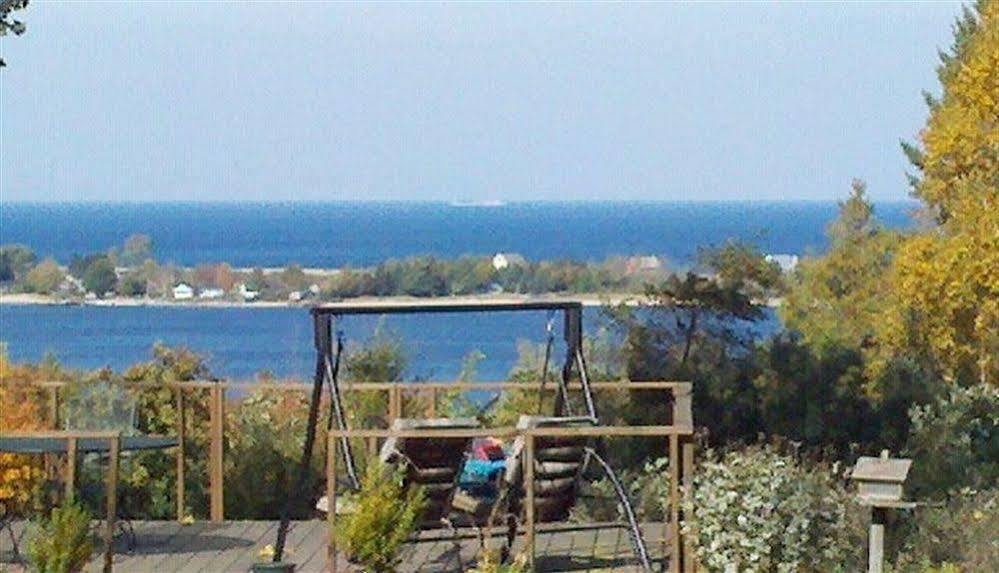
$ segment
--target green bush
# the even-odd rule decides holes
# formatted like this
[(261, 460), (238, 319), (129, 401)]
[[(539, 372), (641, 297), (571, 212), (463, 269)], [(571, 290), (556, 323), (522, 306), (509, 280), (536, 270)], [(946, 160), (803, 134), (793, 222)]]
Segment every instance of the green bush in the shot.
[(999, 570), (999, 543), (995, 534), (999, 529), (999, 488), (980, 492), (965, 492), (954, 496), (943, 505), (931, 505), (917, 508), (913, 513), (902, 518), (893, 534), (902, 546), (892, 570), (897, 573), (973, 573)]
[[(664, 521), (669, 507), (669, 492), (668, 457), (661, 457), (650, 460), (639, 470), (622, 469), (616, 472), (626, 491), (638, 520), (644, 522)], [(603, 475), (600, 479), (584, 483), (581, 488), (580, 500), (573, 509), (570, 519), (582, 523), (616, 521), (624, 518), (623, 509), (609, 479)]]
[(418, 527), (418, 521), (424, 510), (426, 501), (423, 491), (418, 488), (404, 489), (402, 485), (403, 467), (393, 468), (380, 463), (369, 464), (359, 493), (354, 501), (354, 509), (339, 522), (335, 535), (337, 542), (349, 559), (371, 573), (385, 573), (394, 571), (399, 561), (398, 555), (402, 546)]
[(48, 518), (44, 518), (36, 523), (32, 523), (28, 535), (27, 555), (31, 570), (41, 573), (67, 573), (80, 571), (89, 560), (93, 550), (93, 537), (90, 530), (90, 515), (81, 505), (69, 504), (62, 507), (53, 508)]
[(718, 459), (709, 451), (704, 462), (695, 474), (693, 490), (685, 499), (685, 509), (691, 517), (685, 524), (685, 533), (692, 535), (698, 558), (707, 571), (718, 572), (738, 571), (742, 573), (822, 573), (860, 570), (863, 527), (852, 527), (848, 511), (851, 497), (831, 473), (822, 468), (807, 468), (765, 446), (730, 452)]
[(907, 450), (914, 463), (908, 486), (910, 493), (917, 499), (936, 497), (965, 488), (979, 489), (994, 488), (999, 484), (999, 387), (985, 384), (978, 384), (969, 388), (954, 387), (947, 396), (927, 405), (914, 407), (910, 410), (911, 428)]

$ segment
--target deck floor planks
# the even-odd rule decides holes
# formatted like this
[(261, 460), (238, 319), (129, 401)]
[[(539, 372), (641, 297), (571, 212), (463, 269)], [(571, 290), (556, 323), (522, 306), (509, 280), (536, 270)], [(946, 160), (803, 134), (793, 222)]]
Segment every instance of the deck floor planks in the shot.
[(116, 555), (116, 571), (123, 573), (142, 573), (156, 570), (158, 562), (162, 560), (166, 551), (173, 546), (174, 540), (186, 526), (174, 521), (175, 522), (142, 522), (134, 524), (136, 539), (136, 546), (132, 552), (123, 552)]
[[(217, 524), (202, 522), (184, 526), (173, 522), (156, 522), (136, 522), (137, 547), (133, 552), (115, 554), (115, 571), (122, 573), (246, 572), (258, 558), (257, 553), (265, 545), (273, 542), (277, 521), (233, 521)], [(537, 538), (537, 563), (541, 571), (632, 571), (636, 569), (628, 530), (621, 524), (606, 524), (599, 527), (555, 525), (540, 528)], [(460, 548), (456, 548), (450, 534), (444, 529), (420, 534), (418, 540), (405, 546), (400, 570), (406, 572), (432, 573), (459, 572), (471, 566), (478, 556), (479, 539), (474, 529), (462, 529), (459, 533)], [(298, 571), (303, 573), (326, 571), (326, 521), (313, 520), (293, 523), (288, 540), (289, 560), (299, 564)], [(659, 541), (663, 525), (656, 523), (643, 527), (643, 533), (656, 563), (662, 564), (664, 559)], [(100, 571), (103, 555), (98, 548), (85, 571)], [(524, 535), (519, 533), (513, 549), (514, 556), (523, 550)], [(23, 550), (24, 523), (16, 523), (14, 528)], [(494, 530), (491, 547), (498, 548), (504, 537)], [(0, 549), (10, 551), (10, 542), (5, 533), (0, 539)], [(355, 571), (353, 567), (343, 567), (341, 571)], [(16, 572), (20, 567), (9, 567)]]
[(278, 522), (274, 521), (268, 522), (255, 521), (246, 534), (248, 539), (253, 540), (253, 544), (244, 551), (235, 550), (227, 553), (227, 559), (223, 559), (219, 563), (220, 570), (228, 571), (233, 570), (246, 570), (255, 562), (260, 561), (259, 552), (267, 544), (273, 545), (273, 537), (276, 533)]
[(241, 549), (252, 548), (252, 542), (244, 538), (245, 534), (252, 526), (254, 522), (250, 521), (233, 521), (224, 523), (221, 527), (202, 537), (204, 542), (186, 563), (182, 567), (172, 570), (178, 573), (198, 573), (202, 571), (209, 571), (221, 573), (222, 569), (216, 568), (214, 564), (216, 560), (223, 558), (225, 553), (237, 551)]

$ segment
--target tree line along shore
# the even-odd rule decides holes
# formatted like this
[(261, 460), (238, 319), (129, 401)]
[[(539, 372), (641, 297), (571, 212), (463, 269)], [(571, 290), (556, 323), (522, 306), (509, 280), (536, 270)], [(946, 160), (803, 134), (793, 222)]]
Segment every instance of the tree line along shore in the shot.
[(157, 261), (152, 241), (147, 235), (132, 235), (119, 247), (72, 258), (66, 265), (51, 258), (40, 259), (29, 246), (14, 244), (0, 246), (0, 304), (88, 304), (114, 306), (167, 305), (239, 305), (284, 306), (352, 298), (422, 297), (492, 297), (572, 294), (594, 304), (644, 293), (648, 286), (673, 280), (679, 283), (691, 277), (741, 276), (755, 285), (752, 294), (770, 299), (779, 295), (782, 274), (797, 262), (792, 256), (767, 256), (750, 243), (730, 241), (719, 247), (703, 248), (692, 267), (672, 270), (660, 257), (648, 255), (610, 258), (600, 263), (574, 260), (530, 261), (515, 253), (498, 253), (492, 256), (464, 256), (452, 259), (422, 256), (388, 260), (372, 267), (327, 269), (297, 266), (238, 268), (226, 263), (205, 263), (190, 267)]

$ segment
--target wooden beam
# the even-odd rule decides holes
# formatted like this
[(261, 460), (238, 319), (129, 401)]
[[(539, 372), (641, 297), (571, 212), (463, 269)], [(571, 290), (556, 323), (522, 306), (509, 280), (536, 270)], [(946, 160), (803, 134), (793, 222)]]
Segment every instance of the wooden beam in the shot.
[(337, 439), (332, 434), (327, 437), (328, 442), (326, 466), (328, 511), (327, 512), (327, 549), (329, 568), (332, 573), (337, 573), (338, 559), (335, 535), (336, 529), (336, 477)]
[(527, 566), (532, 572), (535, 568), (535, 554), (536, 544), (535, 535), (536, 531), (535, 500), (535, 444), (533, 435), (529, 434), (525, 436), (525, 444), (523, 460), (524, 465), (523, 472), (525, 483), (525, 513), (525, 524), (526, 528), (525, 543), (525, 550), (527, 554)]
[(224, 418), (224, 389), (220, 386), (211, 388), (210, 417), (210, 442), (209, 463), (210, 485), (210, 521), (220, 524), (224, 519), (223, 462)]
[(73, 503), (75, 496), (75, 484), (77, 460), (77, 437), (69, 437), (67, 440), (67, 454), (64, 483), (64, 498), (67, 503)]
[(679, 488), (681, 476), (680, 471), (680, 465), (679, 436), (672, 434), (669, 438), (669, 498), (670, 508), (666, 542), (670, 549), (670, 555), (669, 572), (674, 573), (681, 573), (681, 562), (680, 531), (679, 522), (680, 510), (679, 506), (680, 502)]
[(51, 429), (55, 430), (59, 430), (59, 386), (51, 386), (49, 389), (49, 416)]
[[(681, 441), (682, 455), (681, 474), (681, 481), (684, 487), (683, 496), (689, 495), (693, 486), (694, 465), (695, 443), (691, 437), (684, 437)], [(681, 529), (679, 539), (682, 547), (683, 569), (684, 573), (696, 573), (697, 563), (693, 543)], [(690, 511), (684, 509), (681, 513), (681, 525), (685, 523), (691, 518)]]
[(104, 535), (105, 548), (103, 569), (104, 573), (112, 573), (113, 569), (114, 539), (114, 533), (117, 514), (117, 492), (120, 450), (120, 436), (116, 435), (110, 439), (109, 463), (107, 471), (106, 502), (106, 521)]
[(181, 388), (175, 388), (176, 412), (176, 428), (178, 443), (176, 454), (176, 517), (178, 522), (183, 520), (186, 509), (185, 496), (185, 459), (186, 451), (185, 438), (186, 430), (185, 426), (186, 412), (185, 397)]

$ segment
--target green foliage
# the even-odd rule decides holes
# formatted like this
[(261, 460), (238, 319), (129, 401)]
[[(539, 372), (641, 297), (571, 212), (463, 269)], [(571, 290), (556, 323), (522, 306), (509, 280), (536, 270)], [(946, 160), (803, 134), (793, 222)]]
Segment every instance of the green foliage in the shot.
[(999, 529), (999, 489), (994, 489), (978, 492), (966, 491), (949, 499), (944, 506), (932, 505), (918, 508), (897, 523), (894, 535), (902, 540), (902, 546), (891, 569), (892, 573), (970, 573), (999, 571), (999, 545), (996, 541), (996, 533)]
[(777, 262), (767, 261), (764, 253), (754, 244), (736, 240), (729, 240), (719, 247), (699, 249), (699, 263), (714, 272), (721, 283), (733, 287), (737, 290), (757, 299), (765, 299), (778, 295), (782, 289), (782, 272)]
[(16, 244), (0, 245), (0, 282), (4, 282), (16, 280), (25, 274), (31, 266), (36, 261), (36, 256), (34, 252), (26, 246)]
[(147, 281), (141, 272), (129, 272), (122, 277), (118, 289), (119, 294), (126, 296), (144, 296), (147, 292)]
[(968, 388), (955, 387), (945, 396), (932, 403), (911, 409), (912, 428), (906, 451), (915, 461), (907, 487), (916, 499), (936, 497), (965, 488), (995, 488), (999, 483), (999, 388), (992, 385), (978, 384)]
[(69, 573), (81, 571), (93, 552), (94, 544), (90, 528), (90, 514), (79, 505), (71, 504), (53, 508), (49, 516), (39, 522), (31, 524), (28, 534), (27, 557), (31, 570), (40, 573)]
[[(668, 457), (658, 457), (650, 460), (637, 469), (617, 468), (616, 472), (625, 489), (639, 522), (657, 522), (666, 521), (669, 507), (669, 490)], [(583, 482), (580, 497), (569, 518), (581, 523), (593, 523), (619, 521), (626, 518), (610, 480), (603, 476), (596, 480)]]
[(399, 552), (402, 546), (415, 531), (426, 504), (425, 494), (417, 487), (404, 488), (402, 483), (405, 467), (389, 467), (379, 462), (369, 465), (363, 481), (361, 490), (356, 498), (356, 510), (338, 520), (338, 527), (335, 533), (337, 541), (349, 559), (371, 573), (382, 573), (393, 572), (400, 561)]
[(801, 334), (805, 342), (819, 352), (838, 352), (838, 348), (857, 349), (868, 346), (873, 342), (885, 298), (891, 286), (887, 278), (901, 237), (897, 232), (886, 230), (875, 217), (873, 207), (866, 195), (866, 184), (855, 180), (849, 199), (841, 203), (839, 216), (829, 227), (830, 250), (821, 257), (805, 258), (798, 267), (787, 296), (780, 309), (780, 315), (787, 326)]
[(125, 240), (120, 257), (120, 263), (124, 266), (132, 267), (141, 265), (147, 260), (152, 258), (153, 254), (153, 244), (151, 239), (148, 235), (140, 234), (133, 234)]
[(685, 524), (686, 533), (692, 535), (699, 561), (709, 572), (784, 573), (819, 573), (857, 571), (861, 569), (859, 558), (863, 528), (852, 526), (848, 513), (849, 495), (830, 472), (822, 468), (807, 468), (769, 448), (751, 448), (730, 452), (717, 459), (710, 450), (694, 477), (693, 489), (683, 502), (692, 519)]
[(42, 294), (51, 294), (56, 292), (65, 277), (64, 272), (53, 259), (48, 258), (30, 269), (24, 276), (22, 287), (26, 292)]
[(114, 291), (117, 280), (114, 263), (109, 257), (104, 257), (95, 261), (86, 268), (82, 278), (82, 282), (87, 291), (92, 292), (102, 297), (107, 293)]
[[(285, 500), (289, 485), (294, 476), (303, 447), (307, 421), (308, 397), (305, 393), (287, 392), (271, 389), (258, 389), (243, 398), (227, 415), (228, 450), (225, 460), (227, 517), (235, 519), (274, 518), (278, 516)], [(320, 482), (323, 468), (321, 455), (316, 455), (312, 461), (306, 490), (312, 492)], [(307, 518), (312, 514), (313, 495), (303, 495), (292, 509), (293, 518)]]

